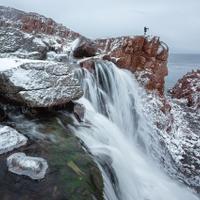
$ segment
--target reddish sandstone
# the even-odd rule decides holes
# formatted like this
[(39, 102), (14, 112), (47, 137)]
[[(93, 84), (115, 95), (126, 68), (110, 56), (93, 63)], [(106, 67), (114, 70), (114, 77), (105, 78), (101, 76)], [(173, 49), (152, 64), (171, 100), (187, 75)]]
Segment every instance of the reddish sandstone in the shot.
[[(130, 37), (125, 37), (112, 38), (104, 39), (100, 39), (93, 41), (85, 41), (84, 45), (80, 45), (74, 52), (74, 56), (77, 58), (91, 57), (97, 54), (102, 55), (103, 60), (108, 60), (116, 64), (118, 67), (130, 70), (131, 71), (136, 74), (136, 76), (140, 82), (145, 82), (145, 87), (149, 90), (153, 90), (157, 91), (159, 95), (163, 96), (164, 90), (164, 79), (168, 72), (167, 66), (168, 52), (168, 47), (157, 37), (150, 38), (142, 36)], [(144, 77), (145, 81), (141, 80)], [(140, 75), (142, 72), (142, 76)], [(134, 72), (140, 72), (138, 73)]]
[(173, 98), (181, 99), (186, 100), (187, 104), (189, 107), (200, 108), (200, 70), (196, 70), (198, 71), (193, 71), (185, 75), (179, 80), (178, 81), (174, 87), (174, 88), (171, 89), (170, 92)]
[(164, 85), (165, 81), (164, 80), (165, 76), (167, 76), (168, 72), (167, 66), (168, 52), (168, 48), (158, 37), (154, 37), (150, 39), (146, 37), (142, 36), (138, 36), (134, 37), (124, 37), (105, 39), (96, 40), (97, 46), (101, 51), (101, 53), (106, 54), (103, 58), (111, 61), (121, 68), (127, 69), (133, 72), (143, 72), (143, 77), (148, 79), (145, 86), (148, 90), (156, 90), (161, 95), (163, 95), (164, 89)]

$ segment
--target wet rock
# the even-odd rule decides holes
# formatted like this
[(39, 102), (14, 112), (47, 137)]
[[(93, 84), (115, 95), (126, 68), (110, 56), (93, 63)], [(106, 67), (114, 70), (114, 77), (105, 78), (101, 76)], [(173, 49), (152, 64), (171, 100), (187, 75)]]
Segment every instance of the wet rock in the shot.
[(95, 69), (95, 60), (91, 59), (86, 60), (80, 61), (80, 65), (81, 67), (86, 69), (91, 72), (93, 72)]
[(2, 108), (0, 104), (0, 122), (4, 121), (7, 117), (7, 115), (3, 108), (3, 106)]
[(80, 176), (84, 175), (84, 171), (83, 173), (80, 168), (72, 161), (69, 161), (67, 164), (67, 165), (70, 169), (74, 171), (74, 173), (75, 173), (79, 176)]
[(73, 65), (67, 64), (61, 64), (50, 62), (45, 62), (37, 61), (37, 62), (18, 60), (0, 59), (0, 91), (2, 95), (15, 102), (32, 107), (51, 107), (61, 105), (73, 100), (80, 98), (82, 96), (83, 92), (79, 84), (79, 81), (75, 78), (71, 68), (73, 67)]
[(45, 176), (46, 172), (48, 168), (48, 165), (46, 160), (42, 158), (36, 157), (30, 157), (23, 153), (15, 153), (13, 154), (7, 158), (7, 162), (8, 170), (13, 173), (20, 175), (23, 175), (28, 176), (32, 179), (43, 179)]
[(42, 108), (34, 108), (23, 106), (21, 106), (20, 109), (21, 113), (29, 119), (33, 119), (39, 117), (41, 117), (45, 115), (50, 115), (51, 117), (52, 113), (51, 115), (51, 110), (52, 110), (54, 109)]
[[(90, 170), (90, 179), (93, 184), (95, 189), (97, 192), (101, 191), (104, 186), (103, 185), (101, 174), (98, 168), (94, 167), (91, 167)], [(100, 196), (100, 193), (99, 194)]]
[(200, 109), (200, 70), (195, 71), (191, 72), (183, 76), (183, 78), (179, 79), (175, 86), (168, 92), (170, 92), (172, 97), (175, 98), (180, 99), (186, 102), (186, 105), (193, 108)]
[(85, 109), (84, 105), (77, 103), (75, 103), (74, 107), (73, 112), (75, 116), (78, 120), (79, 121), (83, 121), (86, 109)]
[(75, 49), (73, 53), (73, 56), (77, 58), (91, 57), (96, 55), (97, 50), (95, 46), (91, 43), (85, 43), (83, 44), (82, 44)]
[(18, 132), (14, 129), (10, 127), (6, 126), (1, 126), (0, 124), (0, 154), (2, 154), (13, 150), (14, 149), (18, 148), (26, 144), (27, 142), (27, 138)]
[[(11, 200), (15, 199), (26, 200), (44, 199), (59, 200), (63, 199), (78, 200), (95, 200), (93, 199), (103, 200), (103, 181), (101, 173), (91, 155), (87, 151), (83, 149), (81, 143), (69, 129), (68, 126), (73, 124), (72, 116), (66, 112), (62, 118), (65, 119), (64, 125), (60, 119), (60, 114), (53, 116), (46, 115), (41, 118), (36, 118), (32, 120), (26, 118), (21, 114), (18, 116), (11, 116), (12, 120), (15, 122), (17, 129), (24, 134), (33, 135), (29, 140), (28, 144), (15, 151), (16, 153), (23, 152), (28, 156), (35, 157), (35, 156), (46, 159), (48, 163), (48, 168), (47, 173), (44, 179), (38, 181), (34, 181), (30, 178), (22, 175), (22, 176), (17, 175), (8, 171), (6, 160), (8, 155), (4, 154), (0, 155), (0, 164), (1, 168), (0, 173), (0, 189), (1, 199)], [(95, 180), (98, 187), (94, 186), (94, 181), (91, 177), (99, 180)], [(55, 140), (49, 140), (50, 135)], [(76, 173), (78, 167), (81, 173)], [(69, 163), (75, 163), (76, 167), (75, 167)], [(45, 137), (36, 137), (40, 135)]]

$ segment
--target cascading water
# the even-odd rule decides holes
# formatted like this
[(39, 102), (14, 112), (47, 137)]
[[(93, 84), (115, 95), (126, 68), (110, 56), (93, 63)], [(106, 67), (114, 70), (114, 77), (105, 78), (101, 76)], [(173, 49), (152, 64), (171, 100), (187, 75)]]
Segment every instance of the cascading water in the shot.
[(127, 71), (119, 69), (112, 63), (105, 61), (96, 61), (95, 72), (91, 73), (85, 69), (81, 71), (81, 76), (83, 80), (82, 84), (86, 95), (80, 101), (86, 108), (86, 112), (85, 121), (78, 125), (78, 127), (73, 127), (75, 134), (83, 141), (94, 156), (102, 172), (104, 180), (104, 192), (106, 200), (196, 200), (198, 199), (190, 190), (171, 179), (162, 171), (151, 157), (149, 152), (150, 138), (150, 132), (154, 130), (148, 125), (147, 121), (143, 115), (142, 107), (141, 94), (145, 92), (138, 87), (137, 83), (132, 74)]

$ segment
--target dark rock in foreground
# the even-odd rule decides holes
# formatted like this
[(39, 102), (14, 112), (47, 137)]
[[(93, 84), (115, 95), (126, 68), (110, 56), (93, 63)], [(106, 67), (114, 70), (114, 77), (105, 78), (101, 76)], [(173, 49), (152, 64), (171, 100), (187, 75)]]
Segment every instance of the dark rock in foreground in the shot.
[(7, 117), (5, 110), (4, 112), (3, 106), (2, 108), (0, 104), (0, 122), (3, 122)]
[[(10, 116), (11, 121), (16, 125), (16, 130), (30, 138), (28, 144), (10, 153), (0, 155), (0, 164), (1, 168), (0, 173), (0, 192), (2, 200), (11, 200), (15, 199), (26, 200), (33, 200), (37, 199), (42, 200), (59, 200), (63, 199), (70, 200), (103, 200), (103, 182), (101, 173), (89, 153), (84, 151), (81, 143), (67, 127), (69, 124), (73, 124), (72, 118), (68, 115), (64, 114), (58, 115), (53, 113), (43, 117), (35, 118), (31, 120), (20, 114), (14, 116)], [(23, 152), (27, 155), (33, 157), (41, 157), (48, 161), (48, 169), (45, 178), (38, 180), (33, 180), (26, 176), (21, 176), (8, 171), (6, 159), (11, 155), (18, 152)]]
[(73, 53), (74, 57), (78, 58), (91, 57), (96, 55), (97, 49), (96, 47), (89, 43), (84, 43), (82, 44), (75, 49)]

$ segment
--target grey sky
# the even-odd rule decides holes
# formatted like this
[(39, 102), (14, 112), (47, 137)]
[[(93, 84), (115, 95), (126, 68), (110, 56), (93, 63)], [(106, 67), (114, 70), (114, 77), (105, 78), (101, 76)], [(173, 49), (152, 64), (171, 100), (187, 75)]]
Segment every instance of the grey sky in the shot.
[(146, 24), (150, 29), (150, 34), (160, 36), (162, 40), (169, 45), (171, 52), (190, 53), (200, 53), (200, 0), (0, 0), (1, 5), (13, 7), (23, 10), (37, 12), (51, 18), (84, 35), (91, 38), (117, 36), (143, 34), (143, 28)]

